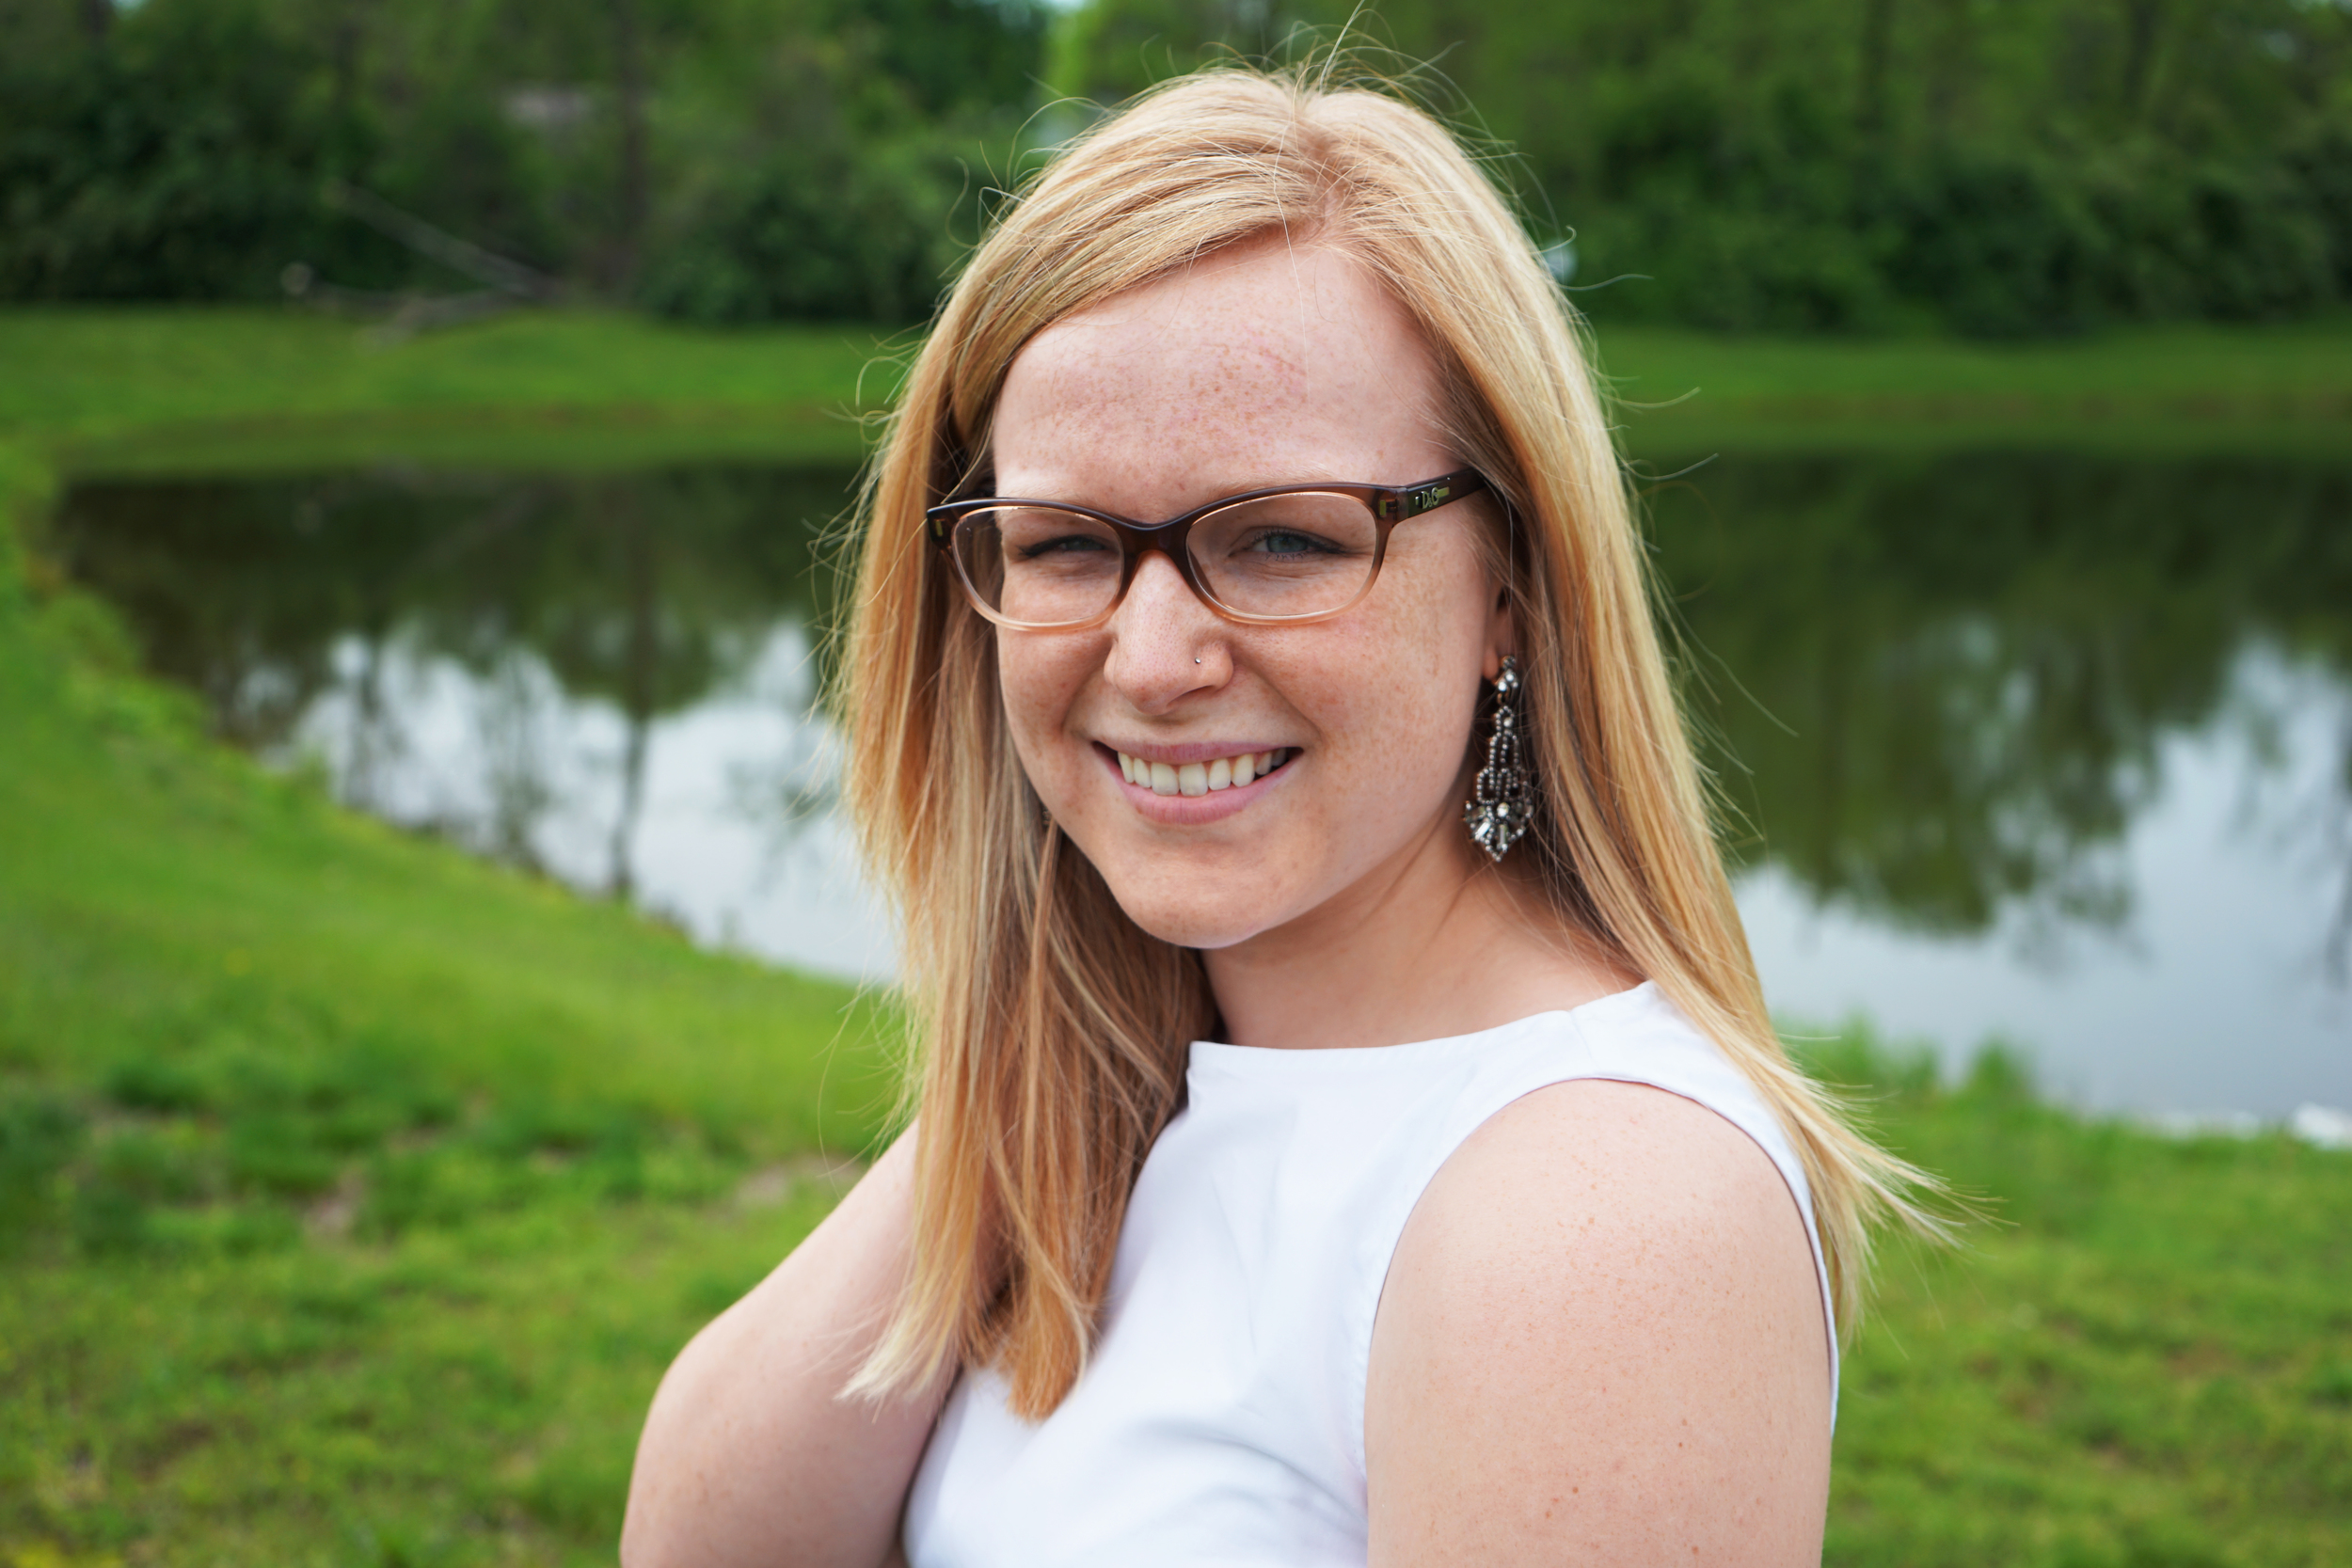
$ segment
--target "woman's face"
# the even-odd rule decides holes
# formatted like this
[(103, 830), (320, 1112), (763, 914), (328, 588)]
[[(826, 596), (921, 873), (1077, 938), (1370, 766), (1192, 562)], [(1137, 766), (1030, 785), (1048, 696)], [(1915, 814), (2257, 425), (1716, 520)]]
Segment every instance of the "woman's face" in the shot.
[[(1089, 632), (998, 631), (1002, 696), (1020, 758), (1043, 803), (1143, 929), (1182, 946), (1226, 948), (1354, 895), (1372, 906), (1406, 863), (1434, 853), (1471, 863), (1460, 820), (1467, 751), (1482, 679), (1493, 676), (1510, 632), (1477, 546), (1479, 499), (1397, 526), (1372, 593), (1337, 619), (1293, 627), (1237, 626), (1200, 603), (1164, 555), (1147, 555), (1111, 621)], [(1347, 254), (1266, 243), (1228, 252), (1063, 320), (1037, 335), (1009, 367), (993, 426), (996, 494), (1075, 503), (1153, 523), (1233, 493), (1295, 482), (1415, 484), (1463, 466), (1437, 436), (1438, 377), (1410, 317)], [(1273, 771), (1200, 794), (1161, 793), (1123, 776), (1120, 754), (1177, 771), (1197, 764), (1211, 786), (1274, 754)]]

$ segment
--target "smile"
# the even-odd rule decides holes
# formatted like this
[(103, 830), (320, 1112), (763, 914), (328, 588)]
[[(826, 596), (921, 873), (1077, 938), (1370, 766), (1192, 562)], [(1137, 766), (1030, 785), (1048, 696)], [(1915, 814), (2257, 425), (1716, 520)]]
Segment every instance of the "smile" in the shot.
[(1291, 755), (1291, 748), (1278, 748), (1267, 752), (1245, 752), (1202, 763), (1197, 762), (1176, 765), (1143, 760), (1124, 752), (1115, 752), (1122, 776), (1131, 784), (1150, 789), (1157, 796), (1198, 797), (1246, 785), (1280, 767)]

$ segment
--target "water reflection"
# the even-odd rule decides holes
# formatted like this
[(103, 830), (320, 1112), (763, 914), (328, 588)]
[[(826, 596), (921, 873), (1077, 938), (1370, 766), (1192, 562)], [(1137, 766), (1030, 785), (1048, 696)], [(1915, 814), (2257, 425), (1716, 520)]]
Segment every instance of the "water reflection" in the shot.
[(2107, 1105), (2222, 1104), (2281, 1112), (2303, 1097), (2352, 1101), (2352, 1025), (2343, 984), (2352, 917), (2352, 467), (2215, 458), (2166, 462), (2041, 454), (1895, 458), (1727, 457), (1658, 488), (1651, 501), (1661, 568), (1676, 591), (1724, 792), (1740, 815), (1742, 905), (1776, 1006), (1819, 1017), (1855, 1008), (1958, 1044), (2003, 1031), (2038, 1052), (2059, 1086)]
[(221, 735), (273, 758), (323, 765), (348, 803), (505, 860), (660, 910), (704, 938), (842, 973), (886, 974), (890, 943), (855, 882), (847, 844), (831, 817), (833, 735), (813, 709), (822, 676), (817, 540), (844, 506), (849, 472), (702, 467), (644, 474), (525, 478), (395, 471), (257, 480), (80, 486), (66, 499), (57, 531), (71, 571), (122, 605), (144, 636), (151, 667), (203, 692)]
[[(1979, 454), (1934, 457), (1725, 457), (1657, 489), (1650, 501), (1661, 570), (1676, 595), (1712, 759), (1734, 808), (1742, 909), (1777, 1006), (1829, 1019), (1853, 1008), (1962, 1048), (2002, 1030), (2040, 1053), (2058, 1086), (2111, 1106), (2285, 1110), (2306, 1098), (2352, 1104), (2352, 1023), (2344, 1008), (2352, 870), (2352, 465)], [(846, 973), (886, 974), (890, 948), (832, 812), (836, 741), (813, 710), (821, 576), (812, 540), (845, 504), (847, 473), (709, 467), (628, 476), (516, 478), (389, 472), (245, 482), (86, 485), (67, 498), (59, 529), (73, 571), (126, 607), (159, 670), (203, 691), (223, 735), (273, 756), (317, 758), (351, 802), (580, 884), (672, 911), (702, 938)]]
[(1758, 833), (1747, 849), (1786, 868), (1820, 896), (1913, 929), (1979, 932), (2022, 903), (2045, 911), (2051, 927), (2120, 922), (2131, 905), (2111, 852), (2160, 789), (2156, 750), (2165, 735), (2205, 728), (2254, 698), (2233, 684), (2240, 652), (2257, 642), (2344, 679), (2352, 652), (2352, 468), (2220, 459), (2157, 464), (2039, 454), (1918, 459), (1724, 458), (1657, 491), (1651, 501), (1662, 562), (1710, 681), (1733, 800), (1750, 807)]

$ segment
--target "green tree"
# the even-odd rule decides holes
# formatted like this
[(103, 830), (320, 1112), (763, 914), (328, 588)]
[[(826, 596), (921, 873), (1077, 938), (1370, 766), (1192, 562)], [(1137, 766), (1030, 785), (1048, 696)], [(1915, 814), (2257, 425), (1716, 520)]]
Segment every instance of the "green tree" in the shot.
[(2244, 652), (2267, 645), (2352, 676), (2352, 634), (2332, 608), (2352, 594), (2352, 544), (2339, 521), (2352, 499), (2352, 467), (2219, 457), (2169, 461), (1981, 451), (1910, 458), (1836, 455), (1727, 457), (1651, 498), (1658, 562), (1697, 656), (1691, 673), (1712, 733), (1715, 773), (1761, 838), (1735, 823), (1735, 851), (1780, 866), (1816, 896), (1909, 928), (1969, 934), (2021, 908), (2069, 920), (2121, 916), (2130, 896), (2113, 858), (2128, 826), (2159, 788), (2162, 742), (2217, 721)]
[(0, 66), (0, 298), (208, 298), (268, 295), (287, 262), (310, 255), (367, 273), (386, 264), (382, 245), (342, 230), (319, 198), (323, 181), (365, 164), (373, 149), (365, 120), (310, 91), (321, 62), (260, 0), (150, 0), (99, 39), (46, 55), (11, 50)]
[[(2343, 299), (2352, 245), (2352, 10), (2294, 0), (2062, 0), (2037, 7), (1990, 7), (1964, 0), (1796, 0), (1772, 7), (1690, 0), (1640, 8), (1586, 0), (1497, 8), (1446, 0), (1395, 0), (1340, 42), (1369, 45), (1372, 63), (1433, 62), (1408, 78), (1478, 136), (1516, 154), (1498, 165), (1541, 239), (1574, 232), (1581, 284), (1628, 279), (1582, 300), (1597, 317), (1803, 330), (1877, 328), (1931, 322), (1993, 335), (2074, 330), (2119, 319), (2287, 316)], [(1106, 103), (1222, 51), (1277, 55), (1294, 24), (1320, 25), (1330, 41), (1344, 15), (1207, 0), (1093, 0), (1064, 18), (1054, 43), (1056, 87)]]

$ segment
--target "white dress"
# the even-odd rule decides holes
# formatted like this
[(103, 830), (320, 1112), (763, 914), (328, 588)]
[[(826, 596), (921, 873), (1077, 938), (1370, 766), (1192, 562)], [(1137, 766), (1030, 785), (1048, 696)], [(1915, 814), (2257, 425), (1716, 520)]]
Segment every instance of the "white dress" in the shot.
[(1120, 1234), (1100, 1338), (1084, 1376), (1041, 1424), (1014, 1418), (993, 1371), (967, 1372), (948, 1400), (911, 1489), (902, 1538), (913, 1568), (1301, 1568), (1364, 1564), (1368, 1556), (1363, 1405), (1375, 1313), (1391, 1259), (1413, 1206), (1446, 1158), (1490, 1116), (1529, 1092), (1564, 1080), (1606, 1079), (1650, 1085), (1707, 1106), (1748, 1133), (1782, 1172), (1821, 1263), (1805, 1178), (1778, 1123), (1750, 1083), (1651, 983), (1582, 1006), (1458, 1037), (1375, 1048), (1289, 1051), (1196, 1041), (1190, 1048), (1186, 1107), (1159, 1136), (1139, 1175)]

